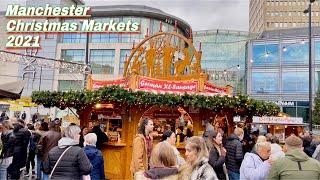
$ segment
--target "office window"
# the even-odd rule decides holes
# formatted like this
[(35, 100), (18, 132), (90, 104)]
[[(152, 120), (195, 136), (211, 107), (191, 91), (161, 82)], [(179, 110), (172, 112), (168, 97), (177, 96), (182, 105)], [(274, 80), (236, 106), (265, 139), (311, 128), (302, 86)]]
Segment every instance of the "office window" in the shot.
[(115, 54), (115, 50), (91, 50), (90, 53), (90, 62), (92, 69), (92, 73), (95, 74), (113, 74), (114, 72), (114, 66)]
[(58, 91), (64, 91), (75, 90), (79, 90), (83, 89), (82, 81), (68, 80), (59, 80), (58, 83)]
[[(61, 59), (65, 61), (71, 62), (75, 62), (83, 64), (85, 59), (85, 50), (73, 49), (69, 49), (67, 50), (62, 50), (61, 53)], [(69, 67), (65, 69), (60, 69), (60, 73), (79, 73), (80, 71), (80, 69), (74, 69), (74, 66), (70, 65), (69, 66)]]
[(84, 33), (63, 33), (62, 40), (63, 43), (79, 43), (86, 42), (86, 34)]
[(265, 45), (253, 45), (252, 51), (253, 65), (253, 66), (270, 65), (275, 65), (279, 63), (279, 48), (278, 44), (269, 44)]
[(131, 51), (132, 50), (123, 49), (121, 50), (120, 51), (120, 57), (119, 70), (119, 74), (124, 74), (124, 64), (126, 59), (126, 55), (128, 59), (129, 58)]
[(279, 92), (279, 88), (278, 84), (279, 74), (276, 72), (253, 72), (252, 75), (252, 93), (277, 93)]
[(303, 44), (297, 43), (291, 43), (289, 44), (283, 44), (282, 51), (282, 59), (284, 64), (307, 64), (308, 62), (308, 45), (307, 43)]
[(282, 81), (283, 93), (307, 93), (309, 88), (308, 84), (309, 82), (308, 76), (308, 72), (295, 71), (293, 72), (289, 71), (291, 72), (282, 72)]

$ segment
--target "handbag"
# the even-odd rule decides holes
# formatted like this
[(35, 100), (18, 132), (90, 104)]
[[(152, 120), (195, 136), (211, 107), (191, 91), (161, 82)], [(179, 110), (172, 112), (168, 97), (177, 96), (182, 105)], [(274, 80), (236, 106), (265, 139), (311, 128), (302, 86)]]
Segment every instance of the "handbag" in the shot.
[(54, 166), (50, 174), (49, 178), (50, 180), (58, 164), (63, 156), (72, 146), (69, 146), (69, 147), (65, 149), (63, 153), (62, 153), (57, 161)]

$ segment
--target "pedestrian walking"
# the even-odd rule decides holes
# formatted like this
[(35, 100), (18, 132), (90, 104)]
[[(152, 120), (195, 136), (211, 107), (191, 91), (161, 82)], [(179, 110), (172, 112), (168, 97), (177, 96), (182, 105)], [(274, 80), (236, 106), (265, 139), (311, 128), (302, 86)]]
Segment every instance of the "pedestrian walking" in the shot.
[(55, 126), (57, 125), (53, 122), (50, 122), (49, 127), (49, 131), (45, 132), (43, 136), (41, 137), (39, 142), (38, 145), (38, 152), (41, 158), (41, 171), (43, 172), (42, 177), (43, 180), (47, 180), (49, 175), (50, 170), (49, 163), (49, 159), (48, 155), (50, 150), (54, 147), (58, 145), (58, 142), (61, 138), (61, 133), (56, 131), (57, 128)]
[(144, 172), (149, 169), (149, 160), (151, 155), (152, 149), (152, 143), (153, 139), (151, 135), (150, 134), (153, 130), (154, 126), (153, 124), (153, 120), (151, 119), (145, 118), (147, 119), (144, 119), (140, 122), (138, 130), (138, 134), (133, 138), (132, 159), (130, 169), (134, 177), (137, 172)]
[(83, 149), (79, 147), (80, 128), (76, 125), (68, 126), (64, 131), (64, 136), (58, 141), (58, 145), (50, 150), (48, 155), (49, 163), (49, 179), (58, 179), (69, 180), (80, 179), (84, 175), (89, 175), (92, 170), (92, 166), (90, 162)]
[(270, 168), (273, 161), (269, 158), (271, 153), (271, 144), (268, 142), (261, 141), (255, 144), (255, 152), (247, 153), (245, 155), (240, 168), (240, 179), (243, 180), (262, 180), (267, 179)]
[(208, 162), (209, 153), (206, 147), (205, 140), (204, 142), (203, 138), (194, 136), (188, 139), (185, 146), (186, 152), (185, 154), (187, 163), (183, 166), (180, 169), (179, 178), (181, 179), (202, 180), (218, 180), (216, 173)]
[(176, 166), (176, 156), (174, 151), (170, 144), (166, 142), (161, 142), (156, 145), (152, 151), (150, 161), (150, 169), (145, 172), (140, 172), (136, 174), (135, 179), (137, 180), (141, 180), (154, 179), (177, 180), (178, 178), (178, 169)]
[(225, 147), (227, 151), (226, 160), (226, 166), (228, 171), (228, 175), (230, 180), (239, 180), (240, 178), (240, 168), (243, 158), (243, 153), (242, 144), (241, 142), (244, 136), (244, 132), (243, 129), (239, 128), (235, 128), (234, 131), (234, 133), (230, 135), (227, 139), (227, 141)]
[(15, 138), (13, 134), (13, 126), (11, 122), (7, 120), (6, 120), (2, 122), (2, 124), (3, 130), (1, 135), (2, 149), (0, 156), (0, 179), (2, 180), (6, 180), (7, 178), (7, 169), (12, 162), (14, 150)]
[(96, 148), (97, 137), (95, 133), (89, 133), (84, 136), (84, 151), (90, 161), (90, 162), (93, 167), (92, 172), (91, 170), (90, 176), (91, 180), (103, 180), (105, 179), (104, 168), (104, 160), (101, 151)]
[(299, 179), (312, 180), (320, 178), (320, 163), (316, 160), (308, 156), (303, 150), (303, 142), (298, 136), (292, 135), (285, 139), (285, 144), (284, 149), (285, 153), (285, 157), (278, 160), (272, 165), (269, 174), (268, 179), (273, 180), (286, 180)]
[(222, 136), (220, 132), (212, 131), (208, 131), (207, 134), (207, 138), (206, 142), (209, 152), (209, 163), (213, 168), (219, 180), (224, 180), (228, 179), (228, 174), (225, 163), (226, 157), (226, 150), (223, 146), (222, 141)]
[(174, 132), (170, 130), (168, 130), (163, 133), (163, 142), (170, 144), (174, 151), (176, 158), (177, 165), (180, 166), (184, 164), (185, 162), (185, 160), (181, 157), (180, 153), (176, 147), (175, 145), (176, 141), (176, 136)]

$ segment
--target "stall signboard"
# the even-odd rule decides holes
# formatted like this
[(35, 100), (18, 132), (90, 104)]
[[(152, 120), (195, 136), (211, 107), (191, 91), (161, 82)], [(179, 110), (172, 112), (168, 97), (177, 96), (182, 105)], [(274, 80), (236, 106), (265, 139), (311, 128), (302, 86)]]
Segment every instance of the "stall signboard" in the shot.
[(204, 84), (204, 91), (210, 93), (225, 94), (227, 93), (227, 89), (225, 88), (218, 87), (210, 83), (206, 82)]
[(198, 87), (199, 81), (171, 81), (159, 80), (150, 78), (140, 77), (138, 80), (138, 89), (140, 90), (144, 90), (162, 92), (184, 93), (187, 92), (198, 92)]
[(127, 78), (123, 78), (121, 79), (106, 81), (92, 80), (92, 89), (95, 90), (96, 90), (102, 87), (107, 86), (118, 85), (125, 88), (128, 88), (129, 86), (128, 82), (129, 82)]
[(303, 118), (301, 117), (284, 117), (266, 116), (259, 117), (257, 116), (253, 116), (252, 123), (263, 124), (289, 124), (287, 125), (294, 124), (299, 124), (303, 125)]

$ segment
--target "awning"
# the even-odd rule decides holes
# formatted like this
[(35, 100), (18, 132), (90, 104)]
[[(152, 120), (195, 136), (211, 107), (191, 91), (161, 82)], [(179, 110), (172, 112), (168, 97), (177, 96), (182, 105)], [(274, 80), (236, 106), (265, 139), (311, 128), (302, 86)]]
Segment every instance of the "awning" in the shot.
[(18, 99), (19, 99), (23, 90), (25, 83), (25, 81), (24, 80), (21, 80), (17, 81), (8, 83), (0, 84), (0, 98)]

